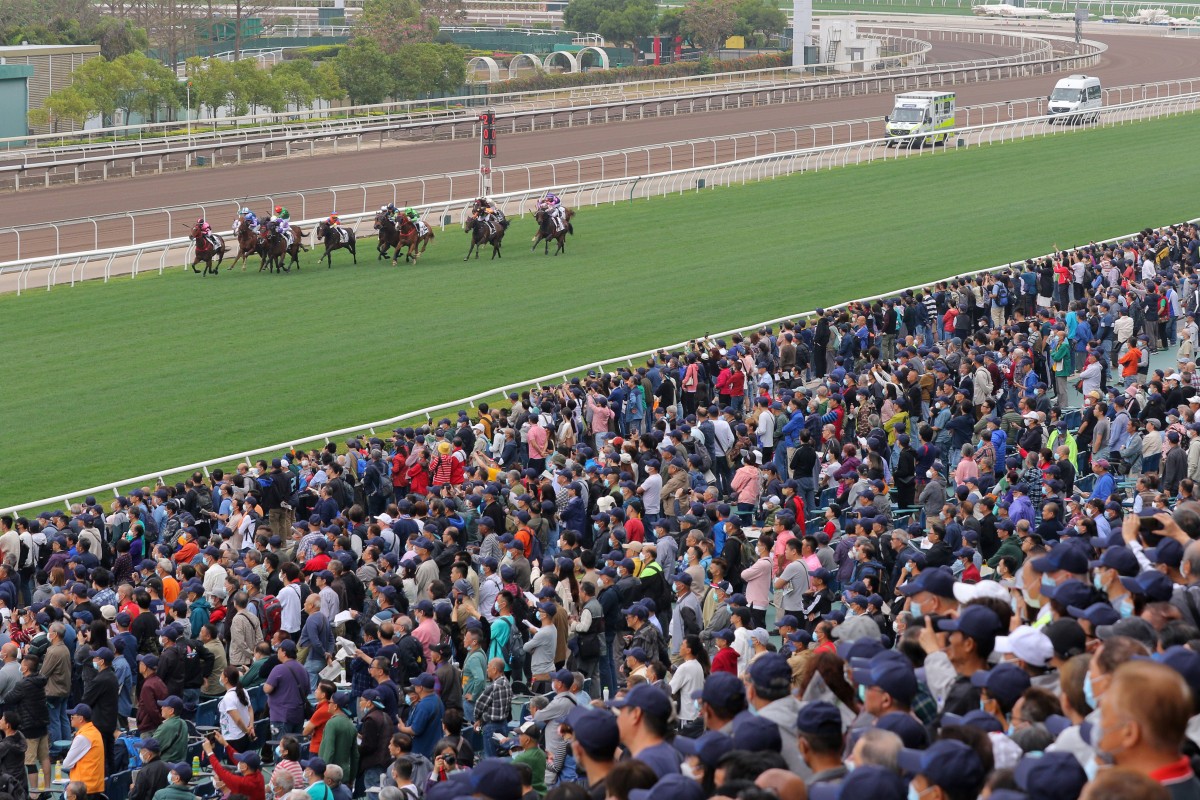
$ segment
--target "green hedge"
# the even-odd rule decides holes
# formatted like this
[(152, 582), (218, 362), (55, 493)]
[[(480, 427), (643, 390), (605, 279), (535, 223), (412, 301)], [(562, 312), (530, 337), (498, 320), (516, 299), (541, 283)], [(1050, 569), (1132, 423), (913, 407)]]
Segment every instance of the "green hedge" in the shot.
[(490, 90), (498, 93), (546, 90), (612, 83), (616, 81), (627, 82), (720, 73), (784, 67), (791, 65), (791, 52), (785, 52), (777, 54), (762, 55), (731, 61), (703, 58), (698, 61), (678, 62), (672, 64), (624, 67), (618, 70), (595, 70), (579, 73), (548, 73), (542, 72), (488, 85)]
[(300, 48), (290, 49), (284, 51), (284, 58), (288, 60), (297, 59), (305, 59), (315, 61), (320, 61), (331, 58), (336, 57), (344, 45), (340, 44), (328, 44), (326, 45), (316, 45)]

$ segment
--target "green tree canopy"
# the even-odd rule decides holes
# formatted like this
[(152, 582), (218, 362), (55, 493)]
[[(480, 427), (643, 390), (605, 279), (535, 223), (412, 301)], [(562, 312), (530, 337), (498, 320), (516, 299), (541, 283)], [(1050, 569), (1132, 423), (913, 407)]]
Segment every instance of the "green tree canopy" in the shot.
[(353, 105), (382, 103), (395, 89), (395, 81), (391, 73), (392, 64), (389, 56), (373, 38), (366, 36), (357, 36), (341, 50), (333, 61), (340, 82)]
[(385, 53), (394, 54), (405, 44), (420, 42), (432, 42), (439, 30), (438, 18), (424, 10), (418, 0), (364, 0), (362, 11), (357, 18), (357, 33), (373, 40)]
[(691, 0), (682, 10), (682, 32), (693, 44), (709, 55), (715, 55), (733, 33), (737, 22), (734, 0)]

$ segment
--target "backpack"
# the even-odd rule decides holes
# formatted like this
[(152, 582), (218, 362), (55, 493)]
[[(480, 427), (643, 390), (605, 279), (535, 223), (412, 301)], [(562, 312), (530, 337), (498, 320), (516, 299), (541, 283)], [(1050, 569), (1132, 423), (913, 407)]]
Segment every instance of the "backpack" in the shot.
[(1009, 303), (1009, 297), (1007, 287), (1002, 281), (997, 284), (998, 288), (997, 301), (1001, 307), (1006, 307)]
[(262, 598), (260, 619), (261, 617), (263, 635), (265, 640), (270, 641), (281, 628), (281, 605), (276, 595), (268, 595)]
[(746, 568), (754, 564), (757, 560), (757, 555), (754, 545), (743, 535), (740, 540), (740, 558), (742, 567)]
[(114, 762), (125, 762), (120, 771), (140, 768), (145, 765), (140, 755), (139, 746), (140, 741), (137, 737), (121, 736), (116, 741), (125, 746), (114, 748)]
[(187, 655), (185, 661), (185, 672), (184, 687), (190, 689), (198, 689), (202, 687), (208, 676), (212, 671), (215, 659), (212, 653), (197, 639), (184, 639)]
[(511, 628), (510, 635), (505, 645), (503, 655), (507, 666), (512, 670), (522, 663), (524, 658), (523, 644), (520, 631), (514, 619), (511, 618), (507, 621)]

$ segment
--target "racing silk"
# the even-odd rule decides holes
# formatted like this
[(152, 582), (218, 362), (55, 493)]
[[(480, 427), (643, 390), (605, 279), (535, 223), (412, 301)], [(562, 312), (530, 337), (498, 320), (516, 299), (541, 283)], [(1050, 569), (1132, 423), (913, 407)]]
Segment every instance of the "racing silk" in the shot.
[(556, 208), (561, 205), (561, 201), (559, 197), (552, 193), (548, 193), (543, 201), (548, 207)]
[(282, 208), (277, 216), (282, 220), (290, 220), (290, 213), (287, 208)]

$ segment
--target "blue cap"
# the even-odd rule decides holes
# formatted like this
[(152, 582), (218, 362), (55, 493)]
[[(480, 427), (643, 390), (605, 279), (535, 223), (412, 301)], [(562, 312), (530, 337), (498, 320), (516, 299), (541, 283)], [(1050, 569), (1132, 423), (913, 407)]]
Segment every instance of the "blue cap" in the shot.
[(572, 729), (575, 739), (584, 750), (592, 753), (608, 755), (614, 752), (619, 744), (619, 732), (616, 717), (612, 714), (605, 711), (578, 706), (573, 706), (564, 719), (565, 724)]
[(862, 686), (875, 686), (905, 706), (910, 705), (918, 690), (918, 683), (912, 661), (897, 651), (885, 650), (876, 654), (864, 663), (858, 659), (852, 664), (854, 682)]
[(915, 749), (923, 749), (929, 745), (929, 734), (925, 727), (912, 714), (898, 711), (886, 713), (875, 721), (874, 727), (890, 731), (899, 736), (904, 747)]
[(977, 792), (982, 787), (985, 777), (983, 766), (977, 753), (968, 745), (959, 740), (938, 740), (925, 751), (902, 749), (898, 757), (899, 766), (906, 772), (923, 775), (930, 784), (938, 786), (951, 796), (967, 796)]
[(797, 716), (796, 727), (798, 732), (816, 735), (832, 735), (841, 734), (843, 730), (841, 714), (837, 707), (825, 701), (812, 701), (802, 706)]
[(233, 756), (234, 761), (247, 764), (248, 767), (253, 770), (259, 770), (262, 765), (261, 757), (258, 752), (251, 750)]
[(677, 773), (673, 773), (664, 776), (657, 781), (651, 789), (634, 789), (629, 791), (629, 800), (654, 800), (661, 797), (669, 797), (673, 800), (704, 800), (706, 793), (700, 782)]
[(159, 707), (164, 708), (171, 708), (178, 713), (183, 711), (184, 705), (181, 699), (178, 696), (172, 695), (158, 702)]
[(818, 783), (809, 788), (808, 793), (809, 800), (850, 800), (860, 798), (870, 798), (870, 800), (906, 800), (908, 784), (892, 770), (870, 764), (860, 766), (840, 781)]
[(1161, 662), (1180, 673), (1195, 695), (1200, 691), (1200, 654), (1183, 645), (1176, 645), (1167, 649), (1159, 658)]
[(650, 660), (644, 648), (636, 646), (628, 650), (624, 651), (624, 656), (633, 658), (640, 663), (646, 663)]
[(157, 753), (161, 752), (161, 745), (157, 739), (153, 737), (148, 737), (146, 738), (137, 740), (136, 745), (139, 749), (143, 749), (152, 752)]
[(783, 654), (775, 652), (765, 652), (751, 663), (748, 671), (751, 681), (755, 687), (761, 690), (780, 691), (787, 691), (791, 685), (791, 668)]
[(966, 714), (961, 716), (950, 713), (943, 714), (941, 721), (941, 726), (959, 726), (972, 727), (987, 732), (1003, 733), (1004, 729), (996, 716), (977, 708), (970, 711)]
[(413, 686), (414, 686), (426, 689), (433, 689), (435, 686), (435, 679), (433, 675), (429, 673), (423, 673), (414, 677), (411, 682)]
[(91, 720), (92, 716), (92, 710), (90, 706), (86, 704), (80, 703), (68, 711), (68, 716), (80, 716), (87, 720)]
[(1099, 625), (1112, 625), (1121, 619), (1120, 614), (1110, 604), (1103, 602), (1097, 602), (1083, 609), (1072, 605), (1067, 609), (1070, 616), (1077, 619), (1086, 619), (1093, 625), (1093, 632)]
[(1120, 577), (1121, 582), (1124, 587), (1133, 594), (1145, 597), (1148, 602), (1168, 602), (1173, 596), (1173, 584), (1170, 578), (1164, 574), (1153, 570), (1142, 573), (1135, 578)]
[(1066, 752), (1026, 754), (1015, 767), (1014, 776), (1017, 785), (1027, 793), (1029, 800), (1065, 800), (1079, 797), (1088, 779), (1085, 771), (1075, 756)]
[(1065, 608), (1073, 605), (1078, 607), (1086, 604), (1092, 596), (1092, 588), (1080, 581), (1073, 579), (1069, 579), (1054, 587), (1046, 586), (1041, 587), (1040, 592), (1046, 599), (1056, 601)]
[(928, 569), (920, 573), (915, 580), (910, 581), (899, 587), (898, 591), (903, 595), (910, 597), (921, 592), (927, 592), (936, 596), (950, 599), (954, 599), (954, 588), (955, 578), (950, 568), (940, 567), (933, 569)]
[(733, 749), (751, 751), (781, 752), (783, 746), (779, 726), (768, 718), (755, 715), (746, 714), (735, 717), (732, 730)]
[(692, 693), (692, 700), (700, 700), (716, 710), (721, 711), (744, 706), (745, 700), (745, 687), (742, 681), (736, 676), (727, 672), (713, 672), (705, 681), (702, 689)]
[(672, 704), (669, 696), (661, 689), (650, 684), (638, 684), (627, 691), (623, 698), (611, 700), (607, 703), (610, 708), (634, 708), (665, 719), (669, 717), (672, 711)]
[(721, 758), (727, 753), (734, 748), (734, 739), (723, 733), (716, 731), (706, 731), (696, 738), (689, 738), (685, 736), (676, 736), (673, 740), (673, 744), (680, 753), (686, 756), (696, 756), (704, 766), (711, 769), (716, 767)]
[(958, 617), (953, 619), (943, 619), (938, 621), (938, 629), (944, 631), (958, 631), (964, 635), (977, 640), (994, 639), (996, 635), (1002, 632), (1002, 627), (999, 617), (990, 609), (984, 606), (967, 606), (961, 609)]
[(1050, 573), (1062, 570), (1074, 574), (1087, 574), (1089, 567), (1089, 559), (1082, 545), (1065, 542), (1059, 546), (1054, 547), (1047, 556), (1035, 559), (1031, 563), (1031, 570), (1040, 573)]
[[(1131, 550), (1124, 546), (1115, 546), (1107, 548), (1098, 560), (1088, 562), (1092, 568), (1103, 567), (1115, 569), (1121, 576), (1130, 577), (1136, 576), (1140, 570), (1139, 562)], [(1179, 547), (1178, 543), (1173, 540), (1164, 540), (1164, 543), (1169, 541)], [(1182, 559), (1182, 547), (1178, 551)], [(1148, 558), (1151, 551), (1146, 551)]]
[[(1174, 569), (1179, 569), (1183, 558), (1184, 552), (1182, 545), (1174, 539), (1167, 539), (1163, 538), (1156, 547), (1145, 550), (1145, 555), (1152, 563), (1165, 565)], [(1123, 573), (1121, 575), (1135, 575), (1137, 571), (1136, 567), (1133, 572)]]
[(1014, 664), (1002, 663), (990, 670), (981, 670), (974, 673), (971, 677), (972, 686), (985, 690), (1006, 708), (1011, 708), (1020, 697), (1031, 685), (1030, 677), (1024, 670)]

